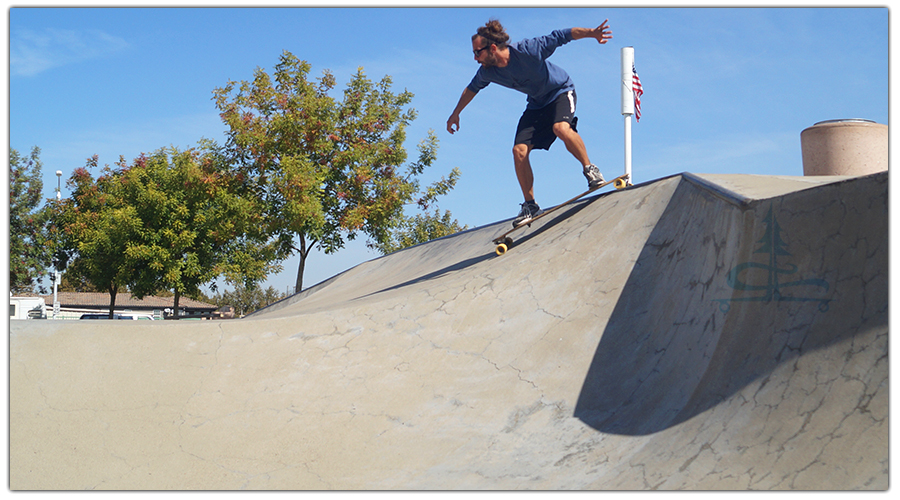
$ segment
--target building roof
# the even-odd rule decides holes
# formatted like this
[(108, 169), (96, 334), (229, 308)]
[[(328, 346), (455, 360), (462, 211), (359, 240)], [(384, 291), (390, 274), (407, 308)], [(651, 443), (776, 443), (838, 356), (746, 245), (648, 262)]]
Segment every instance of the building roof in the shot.
[[(76, 308), (108, 308), (110, 301), (109, 293), (102, 292), (58, 292), (57, 297), (61, 307)], [(142, 299), (137, 299), (127, 292), (120, 292), (116, 295), (115, 308), (120, 309), (157, 309), (174, 308), (174, 297), (146, 296)], [(216, 311), (217, 306), (185, 297), (179, 297), (179, 309), (201, 311)], [(42, 295), (48, 305), (53, 305), (53, 294), (49, 295)]]

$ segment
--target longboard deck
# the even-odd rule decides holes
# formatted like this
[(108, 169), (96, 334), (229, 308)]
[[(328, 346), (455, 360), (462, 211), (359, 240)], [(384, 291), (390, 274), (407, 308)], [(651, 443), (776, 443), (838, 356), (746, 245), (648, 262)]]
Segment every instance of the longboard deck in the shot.
[(505, 232), (492, 240), (493, 243), (498, 245), (496, 252), (499, 255), (503, 255), (512, 243), (512, 239), (508, 236), (518, 230), (524, 227), (528, 227), (536, 221), (600, 189), (613, 183), (618, 190), (627, 187), (627, 179), (630, 175), (626, 174), (600, 184), (562, 203), (543, 211), (542, 213), (526, 222), (524, 222)]

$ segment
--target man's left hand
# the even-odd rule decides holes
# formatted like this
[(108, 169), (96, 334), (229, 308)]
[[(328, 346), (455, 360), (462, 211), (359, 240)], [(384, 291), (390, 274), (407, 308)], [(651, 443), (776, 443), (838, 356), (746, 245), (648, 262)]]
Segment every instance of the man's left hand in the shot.
[(604, 44), (610, 39), (612, 39), (612, 33), (610, 28), (607, 24), (609, 19), (606, 19), (602, 24), (593, 30), (592, 37), (597, 39), (598, 43)]

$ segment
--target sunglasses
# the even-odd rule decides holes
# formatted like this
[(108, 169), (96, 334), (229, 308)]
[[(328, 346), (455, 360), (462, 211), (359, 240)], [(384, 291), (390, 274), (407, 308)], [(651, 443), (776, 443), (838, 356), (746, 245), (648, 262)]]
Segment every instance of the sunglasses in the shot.
[(488, 45), (479, 49), (473, 50), (475, 57), (479, 57), (481, 52), (487, 49), (492, 45), (490, 44), (488, 44)]

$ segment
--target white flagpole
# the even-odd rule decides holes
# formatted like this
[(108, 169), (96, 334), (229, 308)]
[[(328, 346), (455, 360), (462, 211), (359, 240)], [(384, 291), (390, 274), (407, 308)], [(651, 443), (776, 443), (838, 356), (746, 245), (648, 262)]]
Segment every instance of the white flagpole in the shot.
[(621, 90), (622, 113), (624, 117), (625, 174), (628, 176), (627, 181), (629, 185), (633, 185), (631, 143), (631, 118), (634, 113), (633, 73), (634, 55), (634, 47), (623, 47), (621, 50), (621, 77), (622, 81)]

